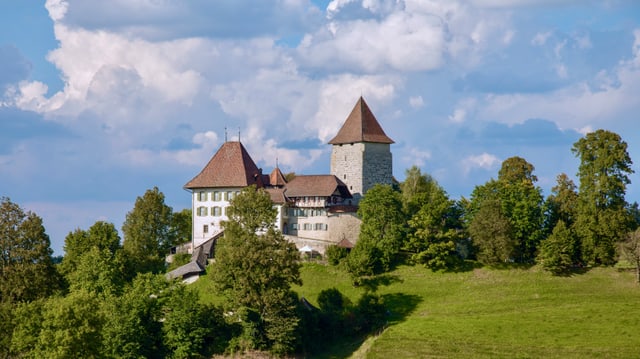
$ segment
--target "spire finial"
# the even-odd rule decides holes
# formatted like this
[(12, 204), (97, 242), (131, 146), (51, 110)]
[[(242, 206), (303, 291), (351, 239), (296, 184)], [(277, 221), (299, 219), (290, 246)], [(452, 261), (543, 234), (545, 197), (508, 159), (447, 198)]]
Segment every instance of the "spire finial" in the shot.
[(227, 132), (227, 128), (225, 125), (224, 129), (224, 133), (225, 137), (224, 136), (225, 140), (224, 139), (225, 143), (228, 141)]
[(240, 143), (241, 136), (240, 138), (241, 130), (240, 132), (240, 127), (238, 127), (238, 140)]

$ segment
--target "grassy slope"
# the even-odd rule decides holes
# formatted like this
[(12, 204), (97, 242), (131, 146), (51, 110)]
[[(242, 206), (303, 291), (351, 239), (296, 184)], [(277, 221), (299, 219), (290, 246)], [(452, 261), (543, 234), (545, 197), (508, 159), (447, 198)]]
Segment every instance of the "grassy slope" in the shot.
[[(355, 357), (392, 358), (458, 357), (551, 358), (618, 357), (622, 358), (637, 357), (640, 343), (640, 289), (634, 283), (632, 274), (609, 268), (596, 268), (586, 273), (569, 277), (554, 277), (535, 268), (529, 269), (494, 270), (485, 268), (459, 273), (433, 273), (420, 267), (402, 267), (382, 279), (389, 285), (381, 285), (377, 292), (384, 296), (391, 309), (389, 326), (380, 336), (367, 340), (359, 351), (359, 343), (344, 343), (331, 349), (325, 357), (345, 357), (352, 353)], [(303, 269), (303, 286), (295, 289), (313, 303), (322, 289), (335, 287), (355, 301), (363, 290), (351, 287), (347, 274), (339, 270), (315, 264), (306, 264)]]

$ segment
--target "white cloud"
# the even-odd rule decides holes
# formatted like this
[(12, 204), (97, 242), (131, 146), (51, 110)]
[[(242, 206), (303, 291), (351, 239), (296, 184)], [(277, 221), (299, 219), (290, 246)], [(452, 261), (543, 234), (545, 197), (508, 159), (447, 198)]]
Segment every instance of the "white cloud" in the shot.
[(46, 9), (47, 9), (52, 20), (57, 21), (62, 20), (67, 12), (68, 6), (67, 1), (63, 0), (47, 0), (45, 4)]
[(300, 54), (309, 65), (316, 67), (333, 67), (337, 69), (345, 68), (358, 71), (373, 72), (389, 68), (397, 70), (404, 70), (413, 71), (434, 69), (442, 66), (445, 48), (444, 33), (441, 21), (436, 17), (414, 12), (399, 11), (390, 14), (380, 21), (374, 19), (349, 21), (333, 22), (325, 28), (307, 36), (298, 49)]
[(374, 113), (379, 113), (381, 109), (373, 105), (388, 103), (395, 95), (396, 89), (400, 84), (398, 79), (381, 76), (363, 76), (343, 75), (329, 78), (323, 81), (318, 94), (318, 108), (311, 121), (307, 121), (305, 125), (307, 129), (317, 134), (318, 138), (324, 143), (330, 140), (337, 132), (352, 109), (360, 95), (362, 94)]
[(536, 34), (531, 41), (531, 44), (537, 46), (541, 46), (545, 45), (552, 33), (550, 31), (546, 31), (548, 32), (536, 33)]
[(431, 151), (413, 147), (407, 150), (402, 162), (408, 167), (415, 165), (419, 167), (425, 167), (427, 160), (431, 159), (432, 155)]
[(471, 170), (476, 169), (480, 169), (489, 170), (494, 168), (501, 163), (500, 159), (494, 155), (485, 152), (481, 154), (477, 155), (472, 155), (467, 157), (463, 159), (462, 164), (464, 175), (468, 174)]
[(412, 108), (416, 109), (420, 108), (424, 106), (424, 101), (422, 97), (423, 96), (411, 96), (409, 99), (409, 103)]

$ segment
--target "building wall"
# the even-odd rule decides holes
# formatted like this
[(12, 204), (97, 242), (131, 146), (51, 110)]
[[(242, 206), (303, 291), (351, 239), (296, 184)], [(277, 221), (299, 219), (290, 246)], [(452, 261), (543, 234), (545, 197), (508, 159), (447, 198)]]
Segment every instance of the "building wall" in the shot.
[(228, 219), (226, 215), (226, 210), (229, 205), (229, 200), (239, 192), (242, 188), (209, 188), (205, 189), (197, 189), (192, 192), (193, 236), (193, 246), (196, 247), (218, 233), (221, 229), (220, 223)]
[(351, 144), (333, 145), (331, 159), (331, 173), (344, 182), (348, 187), (354, 198), (354, 204), (357, 204), (368, 189), (379, 183), (386, 184), (392, 184), (392, 157), (389, 144), (375, 143), (355, 143)]
[(391, 185), (393, 180), (392, 167), (392, 157), (389, 144), (373, 143), (365, 143), (363, 166), (363, 194), (366, 194), (367, 191), (376, 184), (386, 184)]
[(363, 164), (365, 147), (363, 143), (354, 143), (350, 144), (332, 145), (331, 166), (331, 173), (345, 183), (353, 196), (354, 204), (358, 203), (363, 193)]

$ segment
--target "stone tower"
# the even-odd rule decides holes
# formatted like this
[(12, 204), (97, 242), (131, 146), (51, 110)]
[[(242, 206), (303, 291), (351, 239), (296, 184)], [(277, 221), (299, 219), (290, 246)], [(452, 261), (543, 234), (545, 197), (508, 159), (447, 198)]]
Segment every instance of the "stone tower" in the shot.
[(377, 184), (392, 184), (392, 155), (390, 151), (390, 145), (395, 142), (387, 136), (364, 100), (361, 96), (355, 106), (336, 136), (328, 143), (332, 145), (331, 166), (331, 173), (344, 182), (350, 190), (356, 205), (368, 189)]

